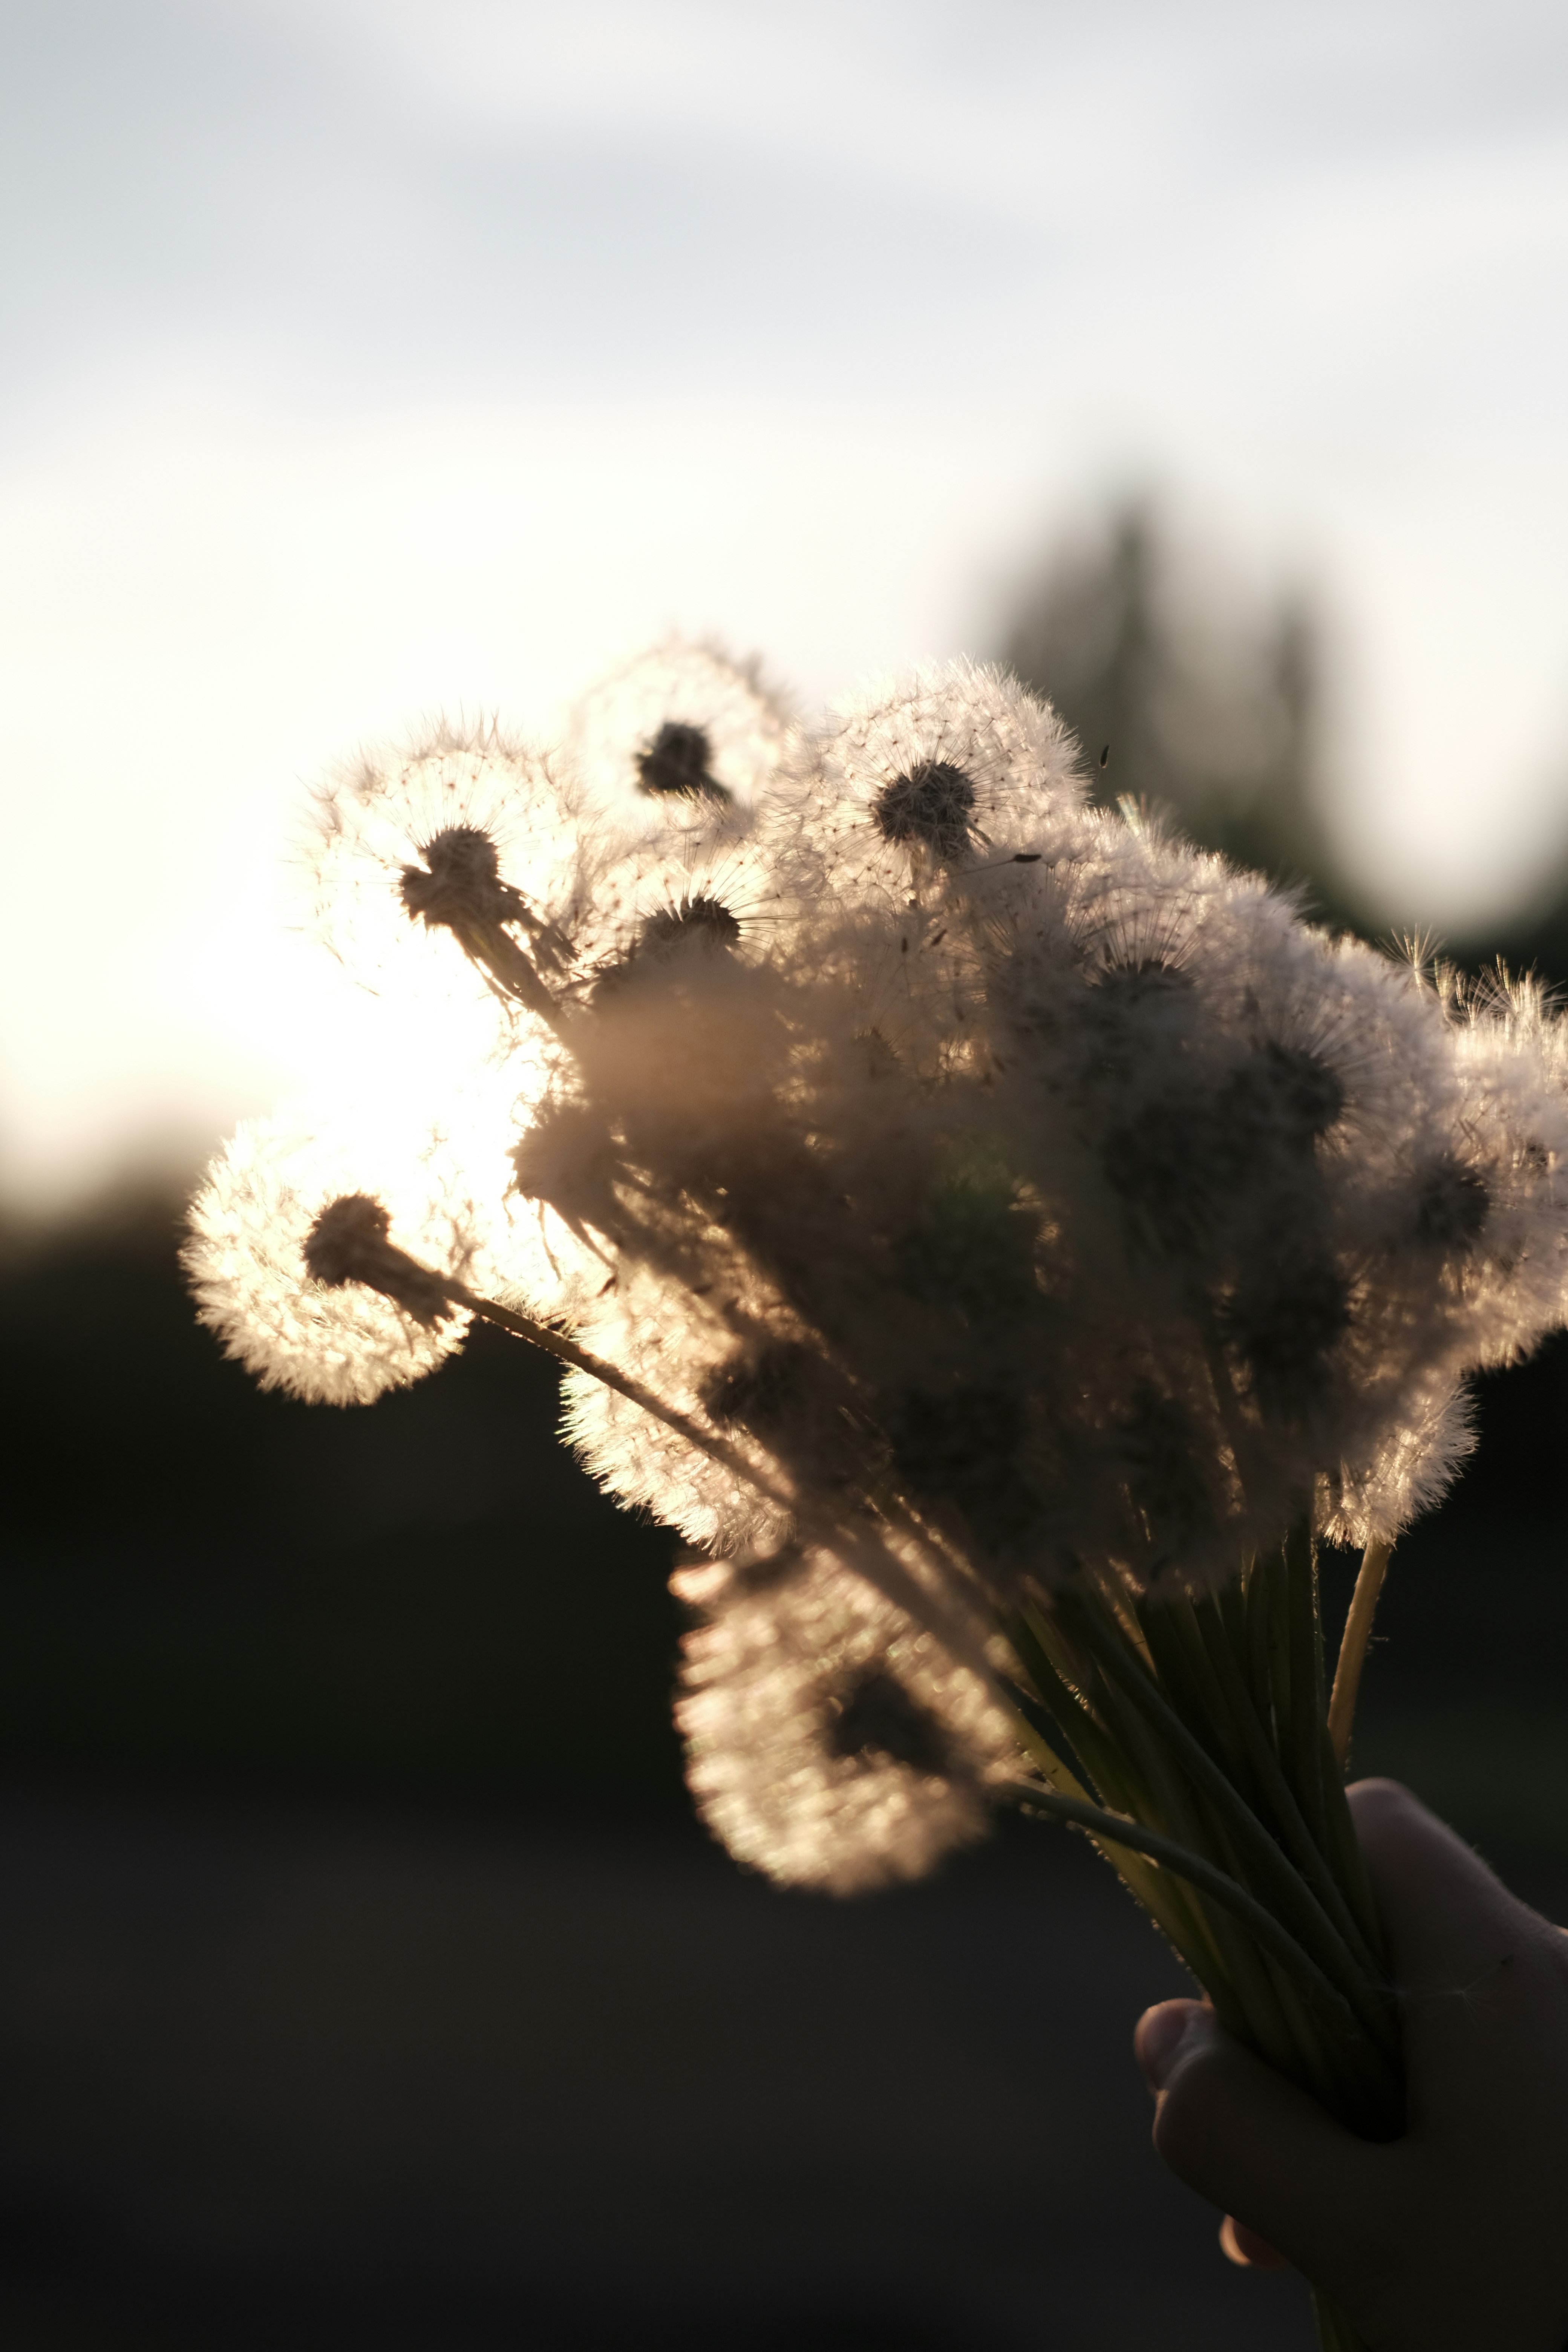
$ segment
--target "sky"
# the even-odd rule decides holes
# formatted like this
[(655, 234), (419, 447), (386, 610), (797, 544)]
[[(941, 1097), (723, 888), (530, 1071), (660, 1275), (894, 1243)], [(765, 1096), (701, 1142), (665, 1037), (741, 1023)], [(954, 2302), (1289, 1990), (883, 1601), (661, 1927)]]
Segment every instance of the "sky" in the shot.
[(285, 855), (306, 783), (341, 757), (433, 711), (490, 711), (547, 733), (575, 688), (671, 625), (759, 651), (809, 705), (905, 659), (994, 650), (1030, 564), (1126, 490), (1148, 485), (1238, 592), (1300, 583), (1326, 615), (1335, 804), (1348, 852), (1389, 919), (1460, 929), (1541, 889), (1568, 849), (1568, 16), (1559, 5), (1010, 0), (0, 0), (0, 772), (9, 853), (0, 865), (0, 1195), (61, 1207), (127, 1165), (199, 1156), (237, 1116), (375, 1051), (363, 1009), (290, 930)]

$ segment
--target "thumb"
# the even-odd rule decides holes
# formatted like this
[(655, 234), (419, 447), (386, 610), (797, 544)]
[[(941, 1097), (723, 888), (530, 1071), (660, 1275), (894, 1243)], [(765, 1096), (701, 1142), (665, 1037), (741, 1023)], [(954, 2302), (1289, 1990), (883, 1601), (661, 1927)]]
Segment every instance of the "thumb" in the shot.
[(1183, 2181), (1242, 2223), (1310, 2279), (1335, 2291), (1356, 2283), (1374, 2263), (1384, 2185), (1379, 2149), (1341, 2127), (1310, 2097), (1227, 2035), (1205, 2003), (1168, 2001), (1146, 2012), (1137, 2027), (1134, 2048), (1156, 2097), (1155, 2150)]

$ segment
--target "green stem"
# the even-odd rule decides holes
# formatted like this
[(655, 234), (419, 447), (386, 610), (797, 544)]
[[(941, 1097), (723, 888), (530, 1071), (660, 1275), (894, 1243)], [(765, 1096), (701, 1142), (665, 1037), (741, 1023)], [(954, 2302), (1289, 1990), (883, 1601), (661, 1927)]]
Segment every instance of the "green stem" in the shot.
[[(1217, 2012), (1230, 2030), (1245, 2037), (1248, 2024), (1231, 1994), (1223, 1969), (1218, 1966), (1207, 1916), (1184, 1885), (1172, 1874), (1160, 1872), (1146, 1860), (1120, 1846), (1114, 1852), (1095, 1839), (1100, 1851), (1164, 1934), (1176, 1953), (1207, 1990)], [(1019, 1741), (1056, 1793), (1084, 1802), (1091, 1801), (1089, 1793), (1027, 1717), (1019, 1717)]]
[(1244, 1923), (1258, 1944), (1329, 2011), (1348, 2023), (1352, 2018), (1351, 2004), (1319, 1965), (1260, 1902), (1214, 1864), (1142, 1825), (1077, 1798), (1053, 1790), (1030, 1787), (1025, 1792), (1026, 1803), (1089, 1832), (1097, 1841), (1144, 1856), (1186, 1880)]
[(1266, 1559), (1255, 1559), (1247, 1570), (1246, 1595), (1247, 1668), (1258, 1717), (1267, 1734), (1278, 1745), (1275, 1729), (1274, 1692), (1270, 1666), (1270, 1646), (1272, 1585)]
[(1303, 1519), (1293, 1528), (1285, 1547), (1285, 1574), (1289, 1627), (1290, 1714), (1288, 1736), (1291, 1781), (1310, 1833), (1321, 1850), (1327, 1843), (1327, 1820), (1323, 1791), (1322, 1729), (1324, 1715), (1321, 1628), (1318, 1602), (1315, 1549), (1309, 1524)]
[(1269, 1688), (1277, 1748), (1282, 1762), (1289, 1766), (1291, 1755), (1291, 1727), (1294, 1712), (1291, 1676), (1292, 1655), (1288, 1575), (1283, 1550), (1258, 1561), (1264, 1588)]
[(1366, 1545), (1341, 1641), (1328, 1716), (1328, 1729), (1336, 1763), (1342, 1773), (1347, 1762), (1360, 1680), (1370, 1640), (1376, 1606), (1393, 1547), (1391, 1543), (1375, 1541)]
[(1195, 1620), (1195, 1604), (1184, 1599), (1153, 1601), (1142, 1612), (1142, 1625), (1161, 1679), (1193, 1735), (1207, 1748), (1216, 1763), (1256, 1811), (1248, 1756)]
[(1103, 1795), (1106, 1783), (1116, 1778), (1117, 1755), (1079, 1692), (1067, 1680), (1049, 1654), (1044, 1632), (1026, 1609), (1006, 1622), (1005, 1631), (1039, 1702), (1050, 1711)]
[(1101, 1626), (1092, 1607), (1073, 1606), (1070, 1622), (1083, 1631), (1097, 1660), (1139, 1706), (1234, 1838), (1246, 1867), (1268, 1892), (1315, 1961), (1340, 1988), (1390, 2068), (1397, 2064), (1397, 2042), (1385, 1988), (1368, 1981), (1314, 1895), (1201, 1743), (1197, 1741), (1126, 1645)]
[[(1100, 1675), (1095, 1713), (1066, 1674), (1081, 1679), (1085, 1668), (1062, 1641), (1059, 1625), (1026, 1608), (1008, 1630), (1040, 1697), (1060, 1722), (1096, 1784), (1097, 1800), (1111, 1812), (1159, 1825), (1189, 1851), (1213, 1843), (1217, 1833), (1142, 1716)], [(1170, 1873), (1159, 1874), (1127, 1853), (1096, 1841), (1101, 1853), (1150, 1912), (1204, 1990), (1226, 2028), (1294, 2080), (1302, 2076), (1302, 2049), (1284, 2018), (1268, 1965), (1239, 1925)]]
[(1347, 1901), (1321, 1849), (1313, 1843), (1276, 1753), (1258, 1718), (1251, 1695), (1237, 1665), (1216, 1610), (1194, 1603), (1192, 1612), (1212, 1658), (1218, 1681), (1286, 1849), (1365, 1973), (1377, 1981), (1384, 1973), (1382, 1959), (1351, 1903)]
[(653, 1392), (549, 1326), (476, 1294), (459, 1283), (436, 1276), (448, 1299), (491, 1324), (586, 1373), (672, 1430), (686, 1442), (713, 1458), (782, 1510), (793, 1513), (795, 1507), (791, 1498), (770, 1482), (737, 1448), (661, 1401)]
[[(1380, 1972), (1386, 1974), (1383, 1932), (1363, 1854), (1355, 1830), (1341, 1774), (1333, 1766), (1331, 1752), (1325, 1762), (1325, 1800), (1330, 1853), (1336, 1873), (1357, 1917), (1366, 1945), (1380, 1957)], [(1323, 1739), (1326, 1748), (1329, 1737), (1325, 1726)]]

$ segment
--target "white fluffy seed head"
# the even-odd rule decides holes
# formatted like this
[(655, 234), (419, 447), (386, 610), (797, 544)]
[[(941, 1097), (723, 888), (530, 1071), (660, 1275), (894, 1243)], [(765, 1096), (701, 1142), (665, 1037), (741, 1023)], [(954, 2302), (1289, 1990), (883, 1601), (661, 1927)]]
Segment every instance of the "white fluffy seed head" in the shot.
[(797, 785), (780, 824), (780, 855), (796, 867), (802, 895), (900, 906), (940, 896), (953, 877), (1023, 858), (1048, 860), (1084, 794), (1077, 745), (1055, 713), (1004, 670), (963, 660), (916, 671), (910, 678), (878, 680), (832, 711), (824, 729), (796, 751)]
[(642, 971), (694, 950), (724, 955), (742, 950), (749, 961), (766, 961), (788, 955), (794, 940), (799, 909), (784, 897), (776, 866), (750, 826), (739, 824), (724, 810), (677, 820), (667, 811), (637, 839), (604, 861), (575, 932), (580, 991), (615, 985), (636, 966)]
[(1562, 1019), (1553, 1017), (1539, 982), (1493, 975), (1476, 984), (1445, 972), (1439, 976), (1450, 1013), (1460, 1097), (1449, 1149), (1425, 1171), (1421, 1207), (1427, 1228), (1473, 1227), (1456, 1299), (1471, 1362), (1498, 1365), (1515, 1360), (1568, 1318), (1568, 1040)]
[(685, 1639), (677, 1720), (688, 1744), (688, 1780), (705, 1820), (736, 1858), (785, 1883), (846, 1895), (925, 1875), (943, 1855), (985, 1833), (989, 1798), (1019, 1772), (1015, 1727), (984, 1678), (953, 1658), (937, 1637), (832, 1555), (813, 1549), (745, 1568), (728, 1562), (677, 1576), (675, 1588), (707, 1621)]
[(464, 729), (441, 723), (395, 747), (366, 752), (316, 789), (299, 858), (305, 924), (358, 983), (387, 1000), (390, 1016), (401, 1022), (435, 1017), (455, 1024), (476, 1005), (492, 1019), (498, 1003), (516, 1011), (504, 964), (475, 958), (474, 940), (501, 930), (501, 957), (508, 940), (549, 985), (570, 965), (574, 928), (590, 897), (598, 845), (584, 819), (580, 795), (545, 755), (486, 724)]
[(567, 1373), (565, 1429), (599, 1479), (623, 1500), (653, 1512), (702, 1550), (726, 1554), (775, 1549), (793, 1528), (796, 1506), (808, 1510), (818, 1501), (799, 1465), (790, 1465), (769, 1443), (765, 1421), (753, 1427), (731, 1408), (738, 1368), (775, 1358), (804, 1344), (788, 1307), (740, 1252), (725, 1249), (718, 1234), (703, 1258), (700, 1293), (647, 1265), (622, 1262), (614, 1277), (583, 1305), (574, 1320), (586, 1347), (723, 1442), (756, 1474), (750, 1481), (727, 1460), (703, 1451), (623, 1395), (583, 1372)]
[(317, 1107), (302, 1107), (242, 1125), (215, 1160), (192, 1206), (183, 1261), (203, 1320), (264, 1388), (281, 1388), (310, 1402), (365, 1403), (428, 1372), (461, 1345), (470, 1318), (463, 1308), (401, 1305), (356, 1280), (332, 1284), (312, 1277), (306, 1262), (310, 1237), (324, 1212), (343, 1200), (378, 1202), (387, 1214), (389, 1241), (423, 1266), (469, 1286), (488, 1275), (482, 1242), (488, 1211), (444, 1141), (389, 1133), (384, 1121), (363, 1120), (355, 1133)]
[(1316, 1514), (1318, 1530), (1331, 1542), (1362, 1549), (1373, 1542), (1393, 1543), (1414, 1518), (1441, 1499), (1476, 1444), (1473, 1412), (1461, 1379), (1436, 1372), (1426, 1380), (1411, 1379), (1404, 1385), (1399, 1412), (1386, 1422), (1380, 1451), (1361, 1448), (1355, 1463), (1343, 1462), (1320, 1483)]
[(735, 662), (717, 646), (672, 639), (614, 669), (579, 700), (569, 717), (563, 740), (565, 754), (582, 782), (595, 820), (614, 838), (634, 841), (649, 833), (725, 821), (743, 829), (762, 800), (778, 767), (793, 722), (786, 701), (763, 681), (757, 663)]

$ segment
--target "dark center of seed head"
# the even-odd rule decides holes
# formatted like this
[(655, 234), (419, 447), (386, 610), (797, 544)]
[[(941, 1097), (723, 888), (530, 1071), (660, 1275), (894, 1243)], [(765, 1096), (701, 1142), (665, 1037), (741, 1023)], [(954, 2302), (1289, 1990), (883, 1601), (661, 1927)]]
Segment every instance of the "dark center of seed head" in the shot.
[(390, 1213), (373, 1195), (354, 1194), (337, 1198), (320, 1212), (306, 1238), (302, 1252), (307, 1272), (314, 1279), (334, 1287), (359, 1277), (360, 1265), (374, 1259), (380, 1247), (386, 1245), (390, 1229)]
[(337, 1197), (319, 1213), (305, 1238), (301, 1254), (307, 1276), (332, 1288), (357, 1281), (386, 1297), (428, 1328), (454, 1313), (440, 1279), (390, 1241), (390, 1213), (374, 1196), (357, 1193)]
[(500, 912), (504, 894), (495, 844), (482, 829), (466, 825), (443, 829), (423, 846), (424, 865), (405, 867), (401, 876), (401, 898), (411, 919), (422, 919), (431, 926), (465, 919), (492, 919)]
[(1287, 1047), (1272, 1040), (1264, 1046), (1261, 1067), (1266, 1074), (1265, 1086), (1284, 1125), (1300, 1133), (1320, 1138), (1339, 1121), (1346, 1106), (1346, 1090), (1341, 1076), (1324, 1057), (1305, 1049)]
[(741, 938), (741, 925), (721, 900), (700, 893), (650, 916), (644, 926), (640, 942), (643, 950), (663, 955), (683, 947), (697, 946), (711, 950), (734, 947)]
[(1421, 1243), (1456, 1255), (1463, 1255), (1478, 1239), (1490, 1211), (1490, 1193), (1480, 1175), (1448, 1158), (1435, 1164), (1423, 1180), (1417, 1202), (1416, 1225)]
[(944, 1776), (951, 1767), (947, 1742), (941, 1726), (890, 1673), (878, 1666), (864, 1673), (845, 1696), (828, 1729), (828, 1747), (834, 1757), (868, 1761), (890, 1760), (927, 1776)]
[(1238, 1166), (1258, 1151), (1273, 1146), (1307, 1150), (1339, 1122), (1346, 1108), (1347, 1097), (1343, 1079), (1326, 1058), (1310, 1051), (1268, 1041), (1247, 1056), (1222, 1091), (1217, 1105), (1220, 1120), (1236, 1143)]
[(957, 860), (967, 852), (973, 835), (974, 785), (963, 771), (946, 762), (923, 761), (884, 786), (874, 803), (873, 820), (884, 839), (893, 844), (920, 845), (943, 863)]
[(1326, 1375), (1330, 1354), (1352, 1324), (1348, 1284), (1331, 1261), (1309, 1258), (1298, 1265), (1275, 1266), (1239, 1289), (1228, 1310), (1232, 1332), (1247, 1360), (1265, 1412), (1292, 1413), (1312, 1402)]
[(746, 1350), (718, 1367), (705, 1382), (700, 1399), (709, 1415), (723, 1428), (740, 1427), (775, 1433), (796, 1419), (808, 1395), (814, 1366), (810, 1352), (799, 1343), (779, 1341), (754, 1351)]
[(1190, 992), (1193, 984), (1190, 975), (1180, 964), (1156, 954), (1108, 956), (1091, 975), (1092, 983), (1119, 1005), (1136, 1007), (1148, 1001), (1163, 999), (1177, 992)]
[(661, 726), (648, 746), (637, 753), (636, 761), (639, 791), (651, 796), (679, 796), (728, 803), (731, 793), (711, 774), (711, 746), (705, 730), (684, 722), (667, 721)]

